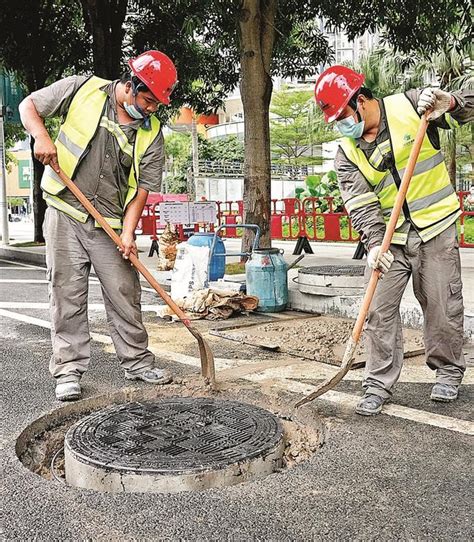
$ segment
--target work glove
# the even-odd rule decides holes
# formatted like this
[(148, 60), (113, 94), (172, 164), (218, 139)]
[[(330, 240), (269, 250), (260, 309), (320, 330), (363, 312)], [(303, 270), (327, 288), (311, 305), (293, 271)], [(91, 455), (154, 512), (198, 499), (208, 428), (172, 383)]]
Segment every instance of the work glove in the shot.
[(454, 106), (454, 99), (451, 94), (436, 88), (430, 88), (428, 87), (423, 90), (418, 100), (417, 110), (420, 115), (424, 114), (427, 109), (432, 109), (432, 111), (426, 119), (431, 120), (437, 119), (449, 110)]
[(367, 260), (368, 266), (373, 269), (378, 269), (383, 273), (387, 273), (393, 263), (394, 257), (390, 251), (384, 253), (380, 253), (381, 245), (374, 246), (368, 253)]

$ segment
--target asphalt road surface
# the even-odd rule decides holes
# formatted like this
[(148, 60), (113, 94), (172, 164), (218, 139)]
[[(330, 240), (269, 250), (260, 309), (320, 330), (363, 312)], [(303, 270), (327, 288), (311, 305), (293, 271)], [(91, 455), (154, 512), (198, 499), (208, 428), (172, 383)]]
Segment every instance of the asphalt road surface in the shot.
[[(360, 391), (361, 372), (355, 372), (325, 399), (313, 402), (304, 412), (307, 419), (321, 420), (325, 428), (325, 442), (318, 452), (295, 467), (255, 481), (221, 489), (171, 495), (141, 494), (108, 494), (76, 489), (34, 474), (19, 461), (14, 448), (19, 433), (40, 416), (64, 407), (54, 399), (54, 384), (47, 370), (51, 350), (48, 325), (47, 288), (44, 269), (0, 260), (0, 325), (2, 368), (2, 416), (1, 439), (3, 517), (1, 523), (3, 540), (184, 540), (195, 541), (378, 540), (473, 540), (472, 493), (472, 385), (463, 385), (458, 403), (445, 405), (431, 403), (428, 396), (434, 378), (422, 364), (407, 365), (387, 413), (372, 419), (357, 417), (352, 411)], [(283, 357), (276, 360), (252, 346), (240, 351), (240, 359), (220, 341), (215, 343), (219, 369), (225, 367), (230, 376), (238, 364), (237, 379), (228, 381), (234, 390), (257, 390), (271, 408), (278, 396), (280, 403), (291, 405), (320, 379), (309, 377), (302, 368), (308, 365), (286, 365)], [(91, 368), (83, 379), (85, 400), (121, 389), (126, 385), (120, 368), (107, 340), (107, 330), (98, 281), (90, 279), (90, 330), (96, 334), (93, 343)], [(184, 382), (196, 374), (198, 359), (184, 347), (175, 351), (162, 349), (160, 360)], [(144, 319), (155, 334), (153, 310), (159, 303), (152, 291), (143, 292)], [(260, 359), (269, 366), (257, 372), (251, 370), (251, 365)], [(471, 368), (465, 382), (473, 382)]]

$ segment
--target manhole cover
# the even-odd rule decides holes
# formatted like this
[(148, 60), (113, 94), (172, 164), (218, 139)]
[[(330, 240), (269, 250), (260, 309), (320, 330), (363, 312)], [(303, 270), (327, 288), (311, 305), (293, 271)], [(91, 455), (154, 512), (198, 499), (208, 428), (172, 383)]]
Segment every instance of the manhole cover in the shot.
[(284, 447), (281, 425), (276, 417), (263, 409), (242, 403), (202, 398), (175, 398), (152, 402), (116, 405), (88, 416), (70, 428), (65, 437), (65, 458), (66, 480), (72, 485), (105, 491), (140, 491), (173, 492), (223, 486), (247, 480), (257, 475), (269, 474), (279, 467)]
[(364, 276), (365, 265), (342, 265), (340, 266), (317, 266), (307, 267), (299, 269), (299, 273), (304, 274), (316, 275), (347, 276)]

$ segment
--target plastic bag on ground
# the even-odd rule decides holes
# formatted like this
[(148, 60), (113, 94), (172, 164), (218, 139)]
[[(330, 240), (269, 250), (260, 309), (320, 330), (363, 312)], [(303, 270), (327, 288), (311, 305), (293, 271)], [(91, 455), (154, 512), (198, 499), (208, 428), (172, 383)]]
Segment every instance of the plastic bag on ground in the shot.
[[(207, 288), (191, 292), (186, 298), (179, 298), (175, 299), (177, 304), (186, 314), (191, 319), (199, 319), (220, 320), (229, 318), (237, 314), (250, 312), (256, 309), (259, 301), (258, 297), (246, 295), (240, 292), (220, 290), (215, 290)], [(176, 318), (171, 308), (167, 306), (161, 306), (157, 312), (158, 317), (169, 317)]]
[(171, 276), (171, 296), (173, 300), (185, 298), (192, 292), (207, 287), (208, 275), (209, 247), (192, 246), (187, 243), (181, 243), (177, 245), (177, 252), (175, 264)]

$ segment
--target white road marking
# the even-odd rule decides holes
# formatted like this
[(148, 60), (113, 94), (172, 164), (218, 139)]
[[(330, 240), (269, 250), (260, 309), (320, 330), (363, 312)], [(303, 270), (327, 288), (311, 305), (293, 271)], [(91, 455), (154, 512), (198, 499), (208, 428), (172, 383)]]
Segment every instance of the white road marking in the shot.
[(21, 266), (26, 268), (30, 268), (37, 269), (46, 270), (46, 267), (37, 266), (37, 265), (23, 263), (10, 260), (0, 259), (0, 262), (7, 263), (13, 263), (16, 265)]
[[(49, 303), (41, 302), (0, 302), (0, 309), (32, 309), (45, 310), (49, 309)], [(153, 305), (141, 305), (142, 312), (153, 312), (158, 313), (162, 306)], [(104, 311), (105, 309), (104, 304), (96, 303), (89, 303), (88, 306), (88, 310), (93, 311)]]
[[(391, 403), (383, 407), (383, 413), (387, 415), (441, 428), (474, 436), (474, 423), (468, 421), (419, 410)], [(327, 392), (317, 400), (327, 401), (352, 408), (356, 406), (360, 398), (351, 394), (344, 393), (331, 390)], [(292, 380), (283, 379), (274, 382), (274, 386), (286, 391), (291, 391), (302, 396), (308, 395), (314, 391), (317, 387)], [(261, 375), (254, 375), (247, 378), (248, 380), (261, 381), (266, 379)]]
[(35, 325), (41, 327), (50, 329), (51, 325), (49, 321), (26, 315), (5, 310), (0, 308), (0, 316), (2, 316), (16, 320), (26, 323)]
[[(35, 325), (42, 328), (51, 329), (51, 324), (49, 321), (30, 316), (12, 312), (0, 308), (0, 316), (3, 316), (9, 318), (29, 324)], [(98, 342), (105, 344), (112, 344), (112, 340), (109, 336), (92, 332), (90, 335), (92, 339)]]
[[(257, 371), (253, 371), (253, 374), (262, 373), (266, 379), (293, 379), (303, 382), (307, 380), (324, 379), (331, 377), (338, 372), (338, 367), (320, 362), (304, 361), (300, 361), (296, 358), (295, 362), (289, 365), (264, 368)], [(434, 384), (435, 378), (435, 373), (424, 363), (411, 364), (408, 360), (404, 365), (400, 376), (397, 382), (410, 383), (430, 383)], [(361, 382), (364, 378), (364, 368), (352, 370), (345, 376), (344, 381)], [(468, 368), (464, 376), (463, 384), (474, 384), (474, 370)]]
[[(23, 267), (18, 267), (8, 266), (0, 267), (0, 269), (13, 270), (19, 271), (25, 269), (35, 269), (39, 270), (46, 271), (46, 267), (42, 267), (34, 265), (17, 262), (14, 264)], [(142, 291), (150, 292), (154, 293), (158, 295), (155, 289), (147, 287), (142, 286)], [(90, 276), (90, 282), (101, 284), (99, 280), (96, 276)], [(10, 260), (0, 259), (0, 262), (10, 263)]]
[[(395, 404), (389, 404), (384, 407), (383, 413), (390, 416), (469, 435), (474, 436), (474, 423), (468, 421), (419, 410)], [(273, 387), (286, 391), (290, 391), (302, 396), (306, 395), (315, 390), (314, 386), (292, 380), (278, 379), (272, 383)], [(349, 394), (331, 390), (317, 400), (326, 401), (352, 408), (357, 404), (359, 397)], [(153, 353), (160, 355), (166, 355), (169, 360), (195, 367), (201, 367), (199, 358), (178, 353), (152, 348)], [(51, 325), (48, 321), (0, 309), (0, 315), (37, 326), (50, 329)], [(222, 369), (234, 366), (240, 360), (230, 360), (222, 358), (216, 358), (216, 368)], [(91, 333), (91, 339), (104, 344), (112, 344), (111, 338), (103, 334)], [(268, 380), (263, 372), (242, 377), (253, 382), (262, 382)]]
[(0, 283), (18, 283), (37, 284), (46, 284), (49, 282), (45, 279), (0, 279)]
[[(31, 271), (31, 268), (27, 267), (13, 266), (0, 266), (0, 270), (4, 270), (23, 271)], [(40, 268), (44, 271), (45, 271), (45, 268)]]

